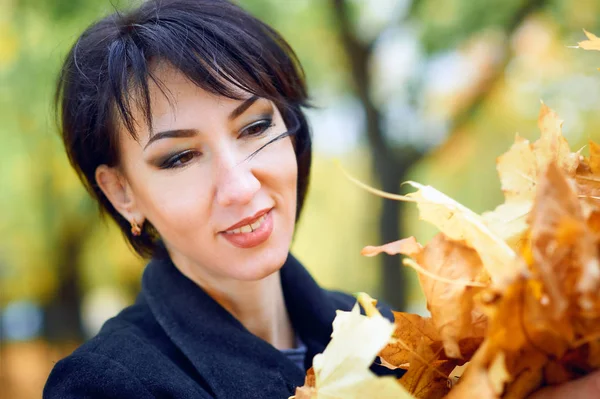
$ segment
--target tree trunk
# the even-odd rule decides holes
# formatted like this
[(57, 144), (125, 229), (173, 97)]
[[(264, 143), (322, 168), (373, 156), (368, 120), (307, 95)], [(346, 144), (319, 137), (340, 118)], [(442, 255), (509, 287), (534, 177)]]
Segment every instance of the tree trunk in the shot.
[(83, 292), (80, 286), (78, 268), (78, 262), (84, 240), (87, 235), (63, 231), (62, 239), (58, 240), (60, 253), (56, 258), (58, 286), (55, 294), (45, 308), (44, 316), (45, 336), (49, 342), (66, 342), (70, 341), (81, 342), (84, 338), (81, 316), (81, 305), (83, 297)]
[[(400, 310), (404, 309), (406, 305), (405, 301), (406, 297), (405, 293), (408, 286), (406, 282), (404, 270), (401, 265), (399, 256), (381, 255), (380, 261), (382, 265), (381, 274), (381, 291), (382, 299), (395, 309)], [(383, 199), (382, 207), (379, 219), (379, 234), (381, 243), (391, 242), (399, 239), (404, 234), (401, 230), (400, 217), (404, 203), (387, 199)], [(386, 162), (382, 162), (381, 168), (387, 168), (388, 172), (379, 175), (381, 182), (382, 189), (387, 192), (394, 193), (398, 191), (399, 181), (397, 170), (389, 169)]]
[[(400, 183), (407, 173), (409, 168), (415, 161), (412, 156), (416, 153), (412, 150), (407, 151), (408, 158), (397, 161), (398, 154), (386, 145), (381, 122), (381, 115), (370, 97), (371, 84), (368, 67), (372, 46), (359, 42), (352, 29), (345, 0), (332, 0), (332, 4), (339, 28), (341, 40), (349, 59), (353, 85), (365, 112), (367, 125), (367, 135), (372, 155), (372, 162), (375, 179), (380, 181), (383, 190), (393, 193), (398, 191)], [(382, 256), (381, 289), (381, 298), (395, 309), (400, 310), (405, 309), (405, 291), (407, 287), (403, 269), (398, 256)], [(399, 239), (402, 234), (400, 223), (401, 207), (404, 205), (396, 201), (383, 200), (383, 205), (379, 220), (379, 237), (380, 243), (385, 243)]]

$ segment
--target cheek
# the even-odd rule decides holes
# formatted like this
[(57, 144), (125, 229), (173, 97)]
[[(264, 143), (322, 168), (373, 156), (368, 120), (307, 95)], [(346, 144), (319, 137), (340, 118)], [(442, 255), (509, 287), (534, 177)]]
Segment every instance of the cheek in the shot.
[(290, 241), (295, 228), (297, 199), (297, 191), (298, 171), (295, 153), (291, 140), (287, 139), (281, 149), (277, 151), (277, 155), (274, 159), (270, 168), (276, 180), (276, 187), (272, 187), (281, 202), (280, 207), (284, 219), (283, 227), (284, 229), (282, 237), (287, 237)]
[(209, 185), (199, 183), (206, 180), (200, 171), (190, 168), (170, 175), (162, 176), (149, 176), (143, 184), (143, 189), (140, 206), (147, 217), (167, 242), (172, 236), (176, 237), (181, 232), (189, 231), (198, 220), (207, 221), (209, 217), (210, 201)]
[(294, 198), (284, 198), (290, 207), (295, 208), (296, 186), (297, 186), (298, 172), (296, 158), (291, 138), (287, 138), (281, 141), (279, 145), (275, 145), (268, 157), (265, 163), (264, 169), (273, 176), (273, 182), (277, 185), (281, 195), (291, 196)]

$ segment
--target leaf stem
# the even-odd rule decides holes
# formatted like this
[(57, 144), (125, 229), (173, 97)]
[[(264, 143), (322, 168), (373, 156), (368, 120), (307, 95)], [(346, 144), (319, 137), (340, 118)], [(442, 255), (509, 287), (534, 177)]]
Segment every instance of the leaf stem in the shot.
[(476, 287), (484, 288), (488, 286), (488, 285), (482, 283), (462, 280), (454, 280), (439, 276), (429, 271), (424, 268), (411, 258), (403, 258), (403, 264), (414, 269), (418, 272), (427, 276), (437, 281), (444, 282), (450, 284), (465, 286)]

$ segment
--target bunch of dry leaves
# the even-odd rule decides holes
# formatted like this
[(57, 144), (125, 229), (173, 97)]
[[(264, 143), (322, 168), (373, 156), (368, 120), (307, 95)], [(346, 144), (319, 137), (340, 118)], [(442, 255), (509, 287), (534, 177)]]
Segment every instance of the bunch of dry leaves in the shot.
[[(364, 248), (362, 254), (370, 257), (382, 253), (407, 255), (404, 264), (417, 270), (431, 316), (427, 318), (400, 312), (395, 313), (395, 324), (380, 315), (372, 299), (362, 293), (358, 299), (367, 314), (361, 316), (358, 306), (351, 312), (339, 312), (333, 326), (332, 341), (323, 354), (316, 356), (304, 386), (297, 390), (295, 399), (358, 398), (524, 398), (540, 387), (565, 382), (600, 368), (600, 145), (590, 141), (588, 158), (571, 150), (561, 131), (562, 120), (543, 103), (538, 120), (541, 136), (534, 144), (518, 136), (510, 150), (498, 158), (496, 165), (506, 201), (493, 211), (479, 215), (431, 187), (409, 182), (418, 191), (404, 196), (384, 193), (354, 181), (368, 190), (387, 198), (416, 203), (422, 219), (435, 225), (441, 232), (424, 247), (411, 237), (381, 246)], [(389, 377), (378, 378), (367, 369), (377, 356), (386, 367), (408, 370), (399, 380)], [(600, 39), (586, 31), (589, 40), (578, 44), (581, 48), (600, 50)]]

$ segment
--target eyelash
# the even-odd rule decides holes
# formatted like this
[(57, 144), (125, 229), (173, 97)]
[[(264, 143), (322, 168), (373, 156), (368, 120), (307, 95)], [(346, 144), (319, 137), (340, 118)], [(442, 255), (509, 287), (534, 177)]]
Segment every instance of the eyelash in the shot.
[[(170, 157), (160, 164), (160, 169), (173, 169), (183, 167), (187, 165), (194, 157), (201, 155), (198, 151), (190, 150), (186, 150)], [(250, 137), (259, 137), (263, 135), (267, 130), (274, 126), (272, 119), (268, 118), (256, 122), (246, 127), (240, 134), (237, 138)], [(249, 130), (256, 127), (260, 127), (260, 131), (256, 133), (245, 133)], [(177, 164), (183, 159), (188, 156), (192, 156), (188, 161)]]
[[(252, 137), (257, 137), (261, 136), (269, 129), (274, 126), (274, 124), (271, 118), (267, 118), (269, 119), (263, 119), (253, 123), (245, 128), (240, 134), (239, 137), (249, 136)], [(260, 131), (257, 133), (244, 133), (251, 129), (256, 127), (260, 127)]]

